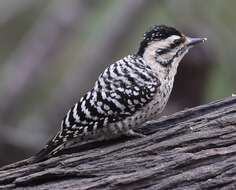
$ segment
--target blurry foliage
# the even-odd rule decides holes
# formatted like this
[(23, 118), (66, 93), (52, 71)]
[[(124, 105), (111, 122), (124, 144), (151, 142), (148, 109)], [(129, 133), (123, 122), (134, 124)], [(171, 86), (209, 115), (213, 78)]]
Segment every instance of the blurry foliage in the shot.
[[(10, 19), (6, 22), (3, 22), (0, 26), (0, 65), (4, 64), (4, 60), (8, 57), (20, 41), (25, 33), (29, 30), (35, 20), (42, 10), (42, 5), (37, 5), (39, 6), (30, 6), (30, 9), (26, 9), (25, 11), (19, 13)], [(4, 1), (3, 0), (0, 4), (1, 7), (1, 5)]]
[[(125, 35), (119, 43), (119, 51), (112, 52), (110, 63), (130, 53), (134, 53), (137, 49), (143, 33), (147, 28), (154, 24), (163, 24), (172, 25), (187, 34), (194, 36), (208, 37), (207, 43), (202, 47), (211, 61), (211, 70), (207, 72), (209, 76), (203, 85), (201, 103), (229, 96), (236, 91), (236, 87), (235, 82), (236, 78), (235, 71), (236, 67), (235, 63), (236, 57), (236, 40), (235, 35), (236, 31), (235, 12), (236, 0), (229, 0), (225, 1), (219, 0), (212, 1), (198, 0), (147, 0), (139, 14), (133, 20), (133, 24), (129, 26), (129, 33)], [(56, 91), (64, 81), (65, 74), (69, 72), (76, 66), (82, 64), (80, 59), (83, 54), (83, 50), (87, 43), (92, 41), (94, 44), (94, 48), (99, 48), (99, 41), (105, 32), (103, 28), (108, 28), (114, 19), (111, 15), (116, 13), (125, 1), (113, 0), (114, 1), (102, 0), (81, 0), (85, 14), (84, 18), (74, 26), (75, 30), (70, 36), (57, 53), (50, 61), (51, 63), (34, 80), (33, 86), (31, 86), (17, 104), (16, 111), (13, 115), (9, 115), (11, 119), (6, 123), (0, 121), (0, 127), (12, 127), (16, 129), (33, 131), (30, 135), (38, 131), (38, 137), (35, 137), (35, 143), (38, 147), (27, 146), (28, 155), (38, 149), (51, 134), (48, 134), (50, 130), (40, 134), (41, 128), (52, 128), (56, 132), (56, 127), (60, 122), (58, 118), (62, 118), (63, 115), (53, 116), (53, 113), (47, 113), (48, 105), (53, 105), (50, 98)], [(46, 1), (24, 0), (25, 5), (21, 7), (21, 11), (16, 11), (19, 2), (12, 0), (10, 5), (5, 13), (12, 16), (3, 21), (4, 16), (0, 15), (0, 74), (13, 53), (22, 41), (23, 37), (27, 36), (29, 30), (35, 23), (40, 15), (51, 6), (56, 6), (64, 1), (63, 0), (53, 1)], [(88, 73), (91, 77), (91, 81), (87, 81), (84, 87), (77, 86), (72, 88), (82, 89), (76, 99), (70, 100), (73, 102), (79, 99), (80, 95), (90, 88), (101, 71), (105, 68), (108, 63), (97, 63), (98, 67)], [(45, 118), (45, 114), (52, 114), (48, 117), (56, 117), (58, 121), (52, 127)], [(188, 56), (194, 58), (194, 52), (198, 57), (203, 54), (197, 54), (197, 48)], [(65, 113), (69, 107), (65, 107), (59, 114)], [(5, 3), (9, 0), (1, 0), (0, 7)], [(24, 139), (23, 145), (27, 144), (27, 139), (21, 138), (14, 140)], [(0, 87), (0, 96), (4, 89)], [(68, 101), (68, 106), (71, 105), (68, 98), (64, 98)], [(199, 63), (201, 68), (206, 66), (203, 64)], [(188, 86), (183, 86), (182, 89), (188, 89)], [(182, 75), (180, 69), (178, 75)], [(72, 2), (74, 0), (69, 0), (68, 3)], [(115, 23), (121, 26), (122, 23)], [(134, 0), (133, 3), (140, 2)], [(37, 143), (42, 140), (41, 144)]]

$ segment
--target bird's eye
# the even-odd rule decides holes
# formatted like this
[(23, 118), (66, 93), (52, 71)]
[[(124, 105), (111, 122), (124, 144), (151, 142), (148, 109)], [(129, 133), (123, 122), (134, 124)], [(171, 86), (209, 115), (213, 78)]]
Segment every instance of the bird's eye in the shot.
[(174, 44), (178, 45), (182, 43), (183, 41), (183, 39), (181, 38), (174, 40)]

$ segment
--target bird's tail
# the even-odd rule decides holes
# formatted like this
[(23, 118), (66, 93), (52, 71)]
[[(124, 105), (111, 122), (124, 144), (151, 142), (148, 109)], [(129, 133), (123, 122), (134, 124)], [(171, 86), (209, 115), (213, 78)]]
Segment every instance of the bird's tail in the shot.
[(63, 139), (59, 138), (59, 135), (57, 135), (47, 143), (45, 147), (34, 156), (31, 158), (31, 162), (36, 163), (36, 162), (40, 162), (44, 160), (48, 159), (52, 157), (57, 153), (64, 148), (65, 145), (64, 144)]

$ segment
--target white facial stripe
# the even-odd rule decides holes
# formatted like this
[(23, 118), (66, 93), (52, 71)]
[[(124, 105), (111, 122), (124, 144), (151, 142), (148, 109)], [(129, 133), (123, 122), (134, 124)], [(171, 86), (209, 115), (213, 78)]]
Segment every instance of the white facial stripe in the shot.
[(181, 36), (173, 35), (169, 37), (165, 40), (173, 42), (173, 41), (181, 38), (179, 37)]
[(153, 45), (150, 46), (155, 46), (161, 49), (164, 49), (170, 47), (170, 44), (173, 44), (174, 40), (180, 39), (180, 36), (174, 35), (173, 35), (169, 37), (160, 41), (154, 42), (153, 41)]

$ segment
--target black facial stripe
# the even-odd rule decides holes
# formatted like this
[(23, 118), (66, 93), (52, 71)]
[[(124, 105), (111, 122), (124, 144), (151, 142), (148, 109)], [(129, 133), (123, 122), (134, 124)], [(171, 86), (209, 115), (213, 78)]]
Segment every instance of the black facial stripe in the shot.
[(179, 47), (179, 43), (171, 43), (169, 47), (171, 49), (173, 49), (177, 47), (178, 45)]
[(182, 43), (183, 43), (183, 39), (182, 38), (174, 40), (174, 42), (169, 45), (170, 46), (165, 48), (159, 49), (155, 52), (160, 55), (167, 54), (168, 53), (177, 47)]
[(180, 48), (172, 58), (168, 60), (162, 62), (158, 62), (161, 64), (166, 67), (167, 66), (171, 64), (174, 60), (176, 58), (182, 53), (183, 53), (185, 49), (183, 48), (185, 47), (181, 48)]
[(159, 55), (161, 55), (169, 53), (171, 50), (170, 48), (166, 48), (164, 49), (165, 48), (156, 50), (156, 53)]

